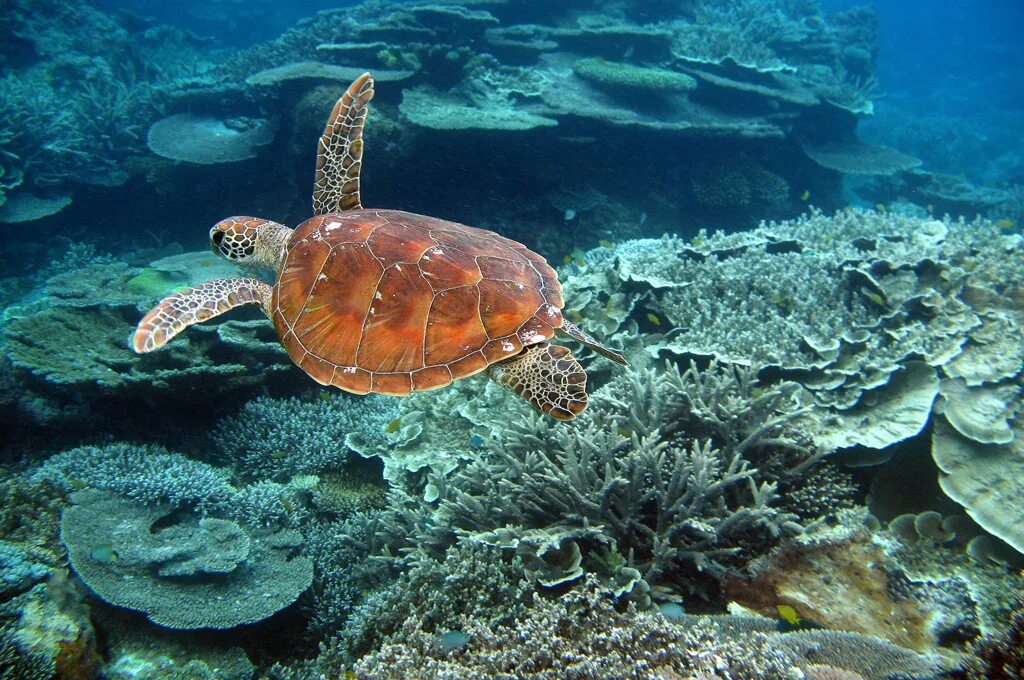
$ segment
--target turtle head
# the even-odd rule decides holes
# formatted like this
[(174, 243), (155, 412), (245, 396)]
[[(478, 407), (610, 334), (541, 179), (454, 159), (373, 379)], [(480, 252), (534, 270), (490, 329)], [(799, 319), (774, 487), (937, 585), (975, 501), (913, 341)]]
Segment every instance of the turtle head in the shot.
[(241, 265), (276, 269), (284, 254), (287, 238), (292, 230), (284, 225), (268, 220), (246, 216), (233, 216), (220, 221), (210, 229), (210, 241), (212, 250), (221, 257)]

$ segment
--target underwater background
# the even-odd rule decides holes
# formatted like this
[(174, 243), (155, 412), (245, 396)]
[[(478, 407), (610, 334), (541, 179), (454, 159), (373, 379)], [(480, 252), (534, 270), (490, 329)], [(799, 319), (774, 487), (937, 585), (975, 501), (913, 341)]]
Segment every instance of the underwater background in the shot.
[[(1024, 6), (1016, 2), (791, 0), (438, 0), (349, 2), (0, 0), (0, 678), (222, 679), (409, 678), (1024, 678), (1024, 89)], [(489, 228), (541, 254), (560, 274), (565, 317), (630, 360), (626, 368), (563, 338), (588, 373), (589, 409), (569, 423), (547, 417), (482, 374), (402, 398), (322, 388), (292, 362), (267, 317), (251, 305), (193, 326), (156, 353), (136, 354), (130, 344), (137, 323), (161, 298), (210, 279), (275, 274), (242, 268), (210, 252), (210, 226), (229, 215), (254, 215), (294, 227), (310, 217), (316, 144), (337, 98), (365, 70), (377, 81), (366, 126), (361, 202)]]

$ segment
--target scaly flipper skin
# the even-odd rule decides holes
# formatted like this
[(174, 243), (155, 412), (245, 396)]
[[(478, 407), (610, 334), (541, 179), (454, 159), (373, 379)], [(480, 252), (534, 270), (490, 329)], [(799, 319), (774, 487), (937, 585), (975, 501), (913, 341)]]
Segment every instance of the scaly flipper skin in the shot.
[(374, 93), (374, 82), (369, 73), (365, 73), (353, 82), (337, 102), (329, 118), (318, 145), (313, 202), (314, 216), (362, 208), (360, 196), (360, 173), (363, 150), (362, 134), (369, 103)]
[(514, 357), (492, 365), (488, 369), (490, 377), (500, 384), (528, 401), (534, 408), (559, 420), (571, 420), (584, 411), (589, 403), (586, 388), (587, 377), (585, 372), (566, 347), (543, 342), (528, 347)]
[(620, 354), (606, 347), (566, 318), (563, 322), (561, 329), (566, 335), (590, 348), (599, 354), (621, 365), (625, 366), (629, 365), (626, 359)]
[(272, 289), (268, 284), (253, 278), (232, 278), (212, 280), (166, 297), (139, 322), (132, 344), (137, 353), (147, 353), (160, 348), (188, 326), (205, 321), (240, 305), (257, 303), (267, 312)]

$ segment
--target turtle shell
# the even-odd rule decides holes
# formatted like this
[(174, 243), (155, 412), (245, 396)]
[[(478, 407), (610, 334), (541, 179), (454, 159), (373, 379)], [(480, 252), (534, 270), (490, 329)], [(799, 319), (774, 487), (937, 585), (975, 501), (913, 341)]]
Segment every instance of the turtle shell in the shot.
[(549, 339), (562, 324), (562, 296), (557, 274), (540, 255), (493, 232), (425, 216), (390, 210), (352, 210), (343, 213), (320, 215), (304, 222), (290, 236), (286, 255), (272, 296), (272, 320), (292, 360), (318, 382), (361, 394), (370, 392), (397, 395), (442, 387), (520, 352), (523, 347)]

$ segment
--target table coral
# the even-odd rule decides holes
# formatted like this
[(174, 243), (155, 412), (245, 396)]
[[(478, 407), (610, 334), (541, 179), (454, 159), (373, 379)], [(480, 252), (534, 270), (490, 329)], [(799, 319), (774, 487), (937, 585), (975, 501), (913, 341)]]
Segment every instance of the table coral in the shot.
[[(313, 569), (309, 559), (288, 556), (301, 538), (283, 542), (272, 534), (246, 529), (226, 520), (200, 519), (197, 526), (182, 520), (155, 531), (154, 524), (171, 513), (170, 506), (145, 506), (92, 490), (72, 494), (72, 505), (62, 515), (61, 536), (67, 546), (71, 564), (81, 579), (98, 595), (109, 603), (144, 612), (154, 623), (175, 629), (229, 628), (262, 620), (293, 602), (312, 583)], [(138, 537), (148, 534), (150, 538), (140, 543)], [(188, 579), (175, 578), (190, 574)]]

